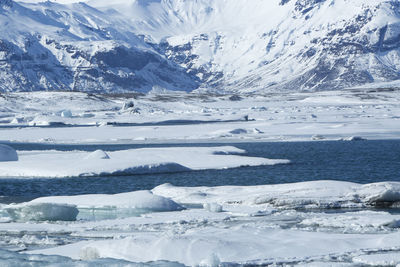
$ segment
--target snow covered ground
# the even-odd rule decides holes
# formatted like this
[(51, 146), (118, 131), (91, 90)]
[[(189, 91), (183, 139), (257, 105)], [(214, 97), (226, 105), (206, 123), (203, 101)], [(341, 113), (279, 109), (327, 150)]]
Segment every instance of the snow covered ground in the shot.
[(148, 143), (193, 142), (203, 141), (211, 142), (296, 140), (337, 140), (357, 136), (368, 139), (397, 139), (400, 135), (400, 94), (398, 90), (376, 89), (358, 89), (336, 92), (278, 94), (242, 96), (219, 96), (188, 94), (172, 94), (123, 97), (117, 96), (95, 96), (82, 93), (51, 93), (47, 92), (6, 94), (0, 97), (0, 142), (81, 143)]

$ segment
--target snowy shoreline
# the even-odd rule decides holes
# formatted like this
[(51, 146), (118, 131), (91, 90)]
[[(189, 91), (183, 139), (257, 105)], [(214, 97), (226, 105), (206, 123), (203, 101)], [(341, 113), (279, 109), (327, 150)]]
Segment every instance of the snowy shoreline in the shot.
[(344, 91), (285, 94), (269, 96), (241, 96), (238, 100), (232, 101), (229, 96), (203, 96), (188, 94), (156, 95), (141, 96), (136, 99), (103, 95), (99, 98), (93, 98), (84, 93), (53, 92), (19, 93), (5, 94), (5, 98), (0, 98), (0, 143), (54, 143), (75, 144), (112, 143), (117, 144), (152, 143), (249, 142), (338, 140), (358, 137), (370, 140), (400, 139), (400, 94), (396, 90), (392, 92), (379, 92), (365, 93), (358, 91)]
[[(357, 264), (374, 264), (383, 262), (384, 266), (400, 262), (398, 255), (400, 248), (400, 215), (387, 209), (371, 209), (374, 203), (381, 201), (393, 204), (395, 210), (400, 199), (400, 183), (386, 182), (362, 185), (348, 182), (326, 181), (317, 181), (289, 184), (253, 186), (179, 187), (166, 184), (157, 187), (150, 191), (141, 191), (112, 195), (88, 195), (39, 198), (29, 202), (2, 206), (0, 210), (9, 212), (13, 219), (0, 224), (0, 231), (5, 234), (4, 238), (10, 238), (10, 245), (31, 237), (31, 243), (21, 256), (13, 255), (14, 259), (27, 257), (47, 259), (45, 255), (54, 255), (55, 262), (65, 262), (72, 259), (90, 265), (101, 259), (126, 260), (128, 264), (135, 262), (167, 261), (173, 266), (180, 264), (195, 266), (217, 266), (221, 263), (231, 264), (291, 264), (321, 266), (331, 266), (335, 263), (350, 266)], [(76, 239), (63, 243), (55, 243), (58, 235)], [(69, 221), (78, 210), (84, 216), (75, 221)], [(46, 233), (48, 240), (37, 237)], [(19, 237), (14, 234), (22, 232), (26, 234)], [(324, 212), (330, 209), (336, 212)]]

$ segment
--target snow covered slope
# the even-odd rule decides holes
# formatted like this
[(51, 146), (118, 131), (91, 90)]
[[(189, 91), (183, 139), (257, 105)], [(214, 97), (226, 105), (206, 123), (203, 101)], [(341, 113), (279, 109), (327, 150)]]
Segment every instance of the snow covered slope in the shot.
[(0, 91), (55, 89), (59, 90), (116, 91), (182, 90), (186, 91), (210, 89), (219, 92), (259, 92), (283, 90), (322, 90), (337, 89), (379, 82), (400, 80), (400, 2), (396, 0), (249, 0), (119, 0), (115, 1), (89, 0), (82, 2), (71, 0), (55, 0), (51, 2), (0, 0)]

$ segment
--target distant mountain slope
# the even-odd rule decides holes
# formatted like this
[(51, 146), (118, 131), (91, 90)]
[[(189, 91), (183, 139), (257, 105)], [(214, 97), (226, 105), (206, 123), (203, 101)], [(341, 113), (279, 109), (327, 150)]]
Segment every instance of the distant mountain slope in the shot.
[(199, 82), (197, 77), (187, 74), (185, 69), (161, 55), (133, 33), (118, 16), (109, 20), (108, 15), (85, 4), (62, 5), (49, 2), (38, 4), (23, 4), (1, 0), (0, 14), (0, 91), (62, 90), (94, 91), (105, 92), (137, 91), (144, 92), (160, 87), (172, 90), (192, 90), (197, 88)]
[(373, 83), (400, 80), (400, 2), (396, 0), (387, 1), (371, 0), (160, 0), (88, 0), (83, 3), (72, 0), (59, 0), (51, 2), (0, 0), (0, 91), (33, 90), (70, 90), (107, 92), (136, 91), (146, 92), (153, 89), (162, 89), (191, 91), (195, 89), (222, 92), (242, 92), (296, 90), (328, 90)]

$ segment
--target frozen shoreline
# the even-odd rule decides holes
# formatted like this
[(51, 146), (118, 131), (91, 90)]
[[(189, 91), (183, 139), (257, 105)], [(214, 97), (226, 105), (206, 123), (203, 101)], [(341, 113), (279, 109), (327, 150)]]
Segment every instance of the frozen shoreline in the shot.
[[(83, 93), (52, 92), (18, 93), (8, 94), (6, 98), (0, 98), (0, 142), (11, 143), (72, 143), (76, 144), (93, 143), (143, 143), (242, 142), (333, 140), (347, 139), (354, 136), (372, 140), (381, 139), (400, 139), (400, 93), (395, 90), (391, 92), (367, 92), (352, 90), (344, 91), (304, 93), (247, 96), (240, 97), (238, 101), (232, 101), (229, 96), (205, 96), (189, 94), (154, 95), (140, 96), (136, 99), (123, 97), (105, 96), (98, 98), (92, 98)], [(133, 103), (131, 107), (125, 103)]]
[[(25, 223), (10, 221), (0, 224), (0, 230), (10, 244), (23, 242), (28, 245), (27, 253), (40, 258), (34, 254), (56, 255), (55, 260), (66, 261), (61, 256), (87, 262), (104, 258), (109, 258), (137, 262), (166, 261), (193, 266), (216, 266), (220, 263), (233, 264), (310, 264), (329, 266), (335, 262), (351, 266), (360, 263), (384, 262), (386, 252), (390, 254), (391, 262), (400, 263), (400, 258), (394, 256), (400, 249), (400, 217), (399, 213), (370, 208), (378, 201), (390, 202), (396, 206), (400, 199), (400, 183), (379, 183), (363, 185), (348, 182), (317, 181), (290, 184), (254, 186), (178, 187), (166, 184), (155, 188), (150, 192), (142, 191), (112, 195), (89, 195), (39, 198), (27, 203), (0, 207), (18, 213), (17, 220), (24, 218), (32, 221)], [(88, 217), (88, 208), (97, 217), (81, 219), (74, 222), (47, 220), (40, 216), (38, 221), (31, 215), (41, 204), (43, 213), (53, 205), (63, 205), (67, 208), (76, 207)], [(58, 235), (64, 235), (65, 243), (56, 243)], [(115, 214), (115, 208), (123, 208), (122, 213)], [(66, 218), (69, 219), (70, 210), (66, 210)], [(15, 233), (26, 233), (21, 237)], [(26, 243), (30, 239), (31, 245)]]

